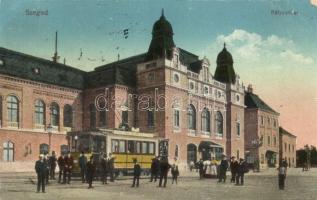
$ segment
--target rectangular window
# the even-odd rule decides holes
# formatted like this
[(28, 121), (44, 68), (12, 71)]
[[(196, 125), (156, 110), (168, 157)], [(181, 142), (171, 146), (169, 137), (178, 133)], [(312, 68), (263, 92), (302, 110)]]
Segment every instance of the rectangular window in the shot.
[(135, 153), (135, 141), (128, 141), (128, 153)]
[(237, 136), (240, 136), (240, 123), (238, 121), (236, 124), (237, 134)]
[(285, 153), (287, 150), (287, 144), (285, 142), (284, 145)]
[(261, 116), (261, 125), (264, 125), (264, 118), (265, 117)]
[(117, 140), (112, 140), (112, 153), (119, 153), (119, 141)]
[(103, 110), (99, 112), (99, 126), (104, 127), (106, 124), (106, 112), (107, 111)]
[(155, 154), (155, 143), (151, 142), (149, 144), (149, 154)]
[(174, 127), (179, 127), (179, 110), (174, 110)]
[(148, 152), (148, 143), (146, 142), (142, 142), (142, 154), (147, 154)]
[(288, 146), (289, 153), (291, 151), (290, 148), (290, 143)]
[(90, 126), (91, 128), (95, 128), (96, 126), (96, 109), (94, 104), (90, 104), (89, 106), (90, 112)]
[(119, 143), (119, 153), (125, 153), (126, 151), (126, 142), (124, 140), (120, 140)]
[(139, 154), (141, 153), (141, 142), (137, 141), (136, 144), (136, 153)]

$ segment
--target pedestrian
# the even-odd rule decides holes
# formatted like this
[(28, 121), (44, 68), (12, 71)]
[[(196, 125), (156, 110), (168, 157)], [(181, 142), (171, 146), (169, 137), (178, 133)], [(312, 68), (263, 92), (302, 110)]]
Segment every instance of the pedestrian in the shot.
[(192, 171), (193, 170), (195, 166), (194, 161), (191, 160), (189, 163), (189, 168), (191, 173)]
[(204, 160), (200, 159), (197, 164), (199, 171), (199, 175), (201, 180), (203, 178), (205, 173), (204, 172), (204, 166), (203, 161)]
[(279, 188), (280, 190), (284, 190), (285, 186), (286, 173), (286, 169), (285, 165), (281, 164), (280, 165), (278, 169), (278, 178)]
[(172, 179), (172, 185), (174, 182), (174, 180), (177, 185), (177, 179), (179, 175), (178, 165), (177, 164), (173, 164), (171, 169)]
[(215, 158), (214, 156), (211, 161), (211, 174), (217, 176), (218, 176), (217, 169), (218, 163), (216, 159)]
[(108, 161), (109, 167), (110, 181), (113, 182), (114, 182), (114, 164), (115, 156), (114, 158), (110, 152), (109, 154)]
[(232, 155), (230, 164), (231, 176), (231, 183), (235, 183), (236, 180), (237, 170), (239, 164), (237, 160), (236, 160), (234, 156), (233, 157)]
[(87, 168), (86, 164), (87, 166), (87, 159), (85, 155), (84, 156), (84, 152), (81, 152), (79, 159), (78, 163), (79, 162), (80, 171), (82, 183), (86, 182), (86, 178)]
[(133, 160), (134, 164), (134, 171), (133, 169), (134, 174), (133, 183), (131, 187), (139, 187), (139, 180), (141, 173), (141, 167), (137, 160), (138, 159), (135, 159)]
[(170, 166), (170, 164), (168, 162), (168, 158), (166, 157), (162, 157), (160, 161), (160, 176), (159, 187), (162, 187), (163, 178), (164, 180), (163, 186), (166, 187), (167, 181), (167, 177)]
[(44, 162), (44, 155), (41, 154), (38, 161), (36, 161), (35, 168), (35, 170), (37, 174), (37, 193), (41, 192), (40, 191), (41, 188), (42, 190), (42, 192), (45, 193), (45, 181), (46, 173), (47, 169), (46, 162)]
[(64, 161), (65, 159), (65, 164), (63, 174), (63, 184), (68, 183), (66, 184), (70, 184), (72, 172), (73, 164), (73, 159), (69, 151), (68, 154), (65, 156)]
[(245, 159), (240, 158), (240, 160), (239, 164), (237, 168), (236, 184), (237, 185), (244, 185), (244, 174), (248, 172), (249, 171), (244, 160)]
[(228, 162), (225, 155), (223, 155), (222, 158), (219, 168), (219, 177), (218, 182), (222, 182), (222, 180), (224, 184), (226, 181), (226, 173), (229, 166), (228, 167)]
[(44, 156), (44, 160), (46, 168), (45, 177), (45, 184), (49, 184), (49, 179), (50, 169), (50, 165), (49, 158), (48, 154), (45, 153)]
[(58, 183), (61, 183), (61, 178), (65, 175), (63, 175), (65, 164), (65, 158), (63, 152), (59, 157), (57, 161), (59, 169), (59, 172)]
[(92, 184), (96, 170), (96, 164), (94, 160), (93, 156), (91, 156), (89, 161), (87, 163), (87, 177), (88, 185), (89, 183), (88, 189), (93, 188)]
[(51, 180), (55, 180), (55, 174), (56, 164), (57, 158), (56, 160), (56, 155), (55, 151), (52, 151), (52, 154), (49, 159), (50, 169), (50, 178)]
[(107, 184), (107, 180), (109, 169), (109, 163), (107, 157), (107, 155), (105, 154), (102, 159), (101, 162), (102, 179), (102, 184)]
[(151, 168), (151, 176), (150, 181), (151, 183), (154, 179), (154, 182), (156, 182), (158, 177), (159, 167), (159, 161), (158, 157), (156, 157), (152, 159)]

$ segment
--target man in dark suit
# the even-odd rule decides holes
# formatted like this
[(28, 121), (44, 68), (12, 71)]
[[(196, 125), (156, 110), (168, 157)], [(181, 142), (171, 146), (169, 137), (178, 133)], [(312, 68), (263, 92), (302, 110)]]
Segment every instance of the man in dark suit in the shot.
[(105, 154), (101, 161), (101, 165), (102, 177), (102, 184), (109, 184), (107, 183), (109, 168), (109, 160), (107, 159), (107, 155)]
[(51, 180), (55, 180), (55, 176), (56, 162), (57, 161), (55, 151), (52, 151), (52, 155), (49, 157), (50, 171), (50, 178)]
[(134, 174), (133, 183), (131, 187), (135, 187), (136, 184), (136, 187), (139, 187), (139, 180), (141, 173), (141, 167), (139, 163), (138, 164), (137, 159), (134, 159)]
[(154, 179), (154, 182), (156, 182), (158, 176), (159, 168), (159, 161), (157, 157), (152, 159), (151, 168), (151, 176), (150, 181), (151, 183)]
[(219, 168), (219, 178), (218, 182), (222, 182), (222, 180), (225, 184), (226, 178), (226, 173), (229, 166), (228, 165), (228, 161), (226, 160), (226, 156), (224, 155), (223, 154), (222, 158)]
[[(66, 184), (70, 184), (71, 177), (73, 165), (73, 158), (71, 156), (70, 152), (65, 156), (64, 161), (65, 159), (65, 164), (63, 174), (63, 184), (68, 183)], [(67, 177), (67, 182), (66, 180)]]
[(61, 183), (61, 179), (63, 175), (65, 165), (65, 161), (63, 153), (59, 156), (59, 157), (57, 161), (59, 168), (59, 172), (58, 183)]
[(40, 155), (38, 162), (37, 160), (35, 166), (35, 170), (37, 174), (37, 180), (38, 178), (37, 187), (37, 192), (40, 192), (40, 189), (42, 189), (42, 192), (45, 193), (45, 179), (47, 170), (47, 166), (45, 161), (44, 160), (44, 155)]
[(239, 165), (238, 161), (236, 160), (234, 156), (233, 157), (232, 155), (230, 164), (231, 176), (232, 174), (231, 179), (231, 183), (235, 183), (237, 171), (237, 169)]
[(92, 184), (96, 170), (96, 164), (93, 158), (93, 156), (91, 156), (89, 161), (87, 163), (87, 180), (89, 185), (88, 189), (93, 188)]
[(86, 175), (87, 167), (86, 169), (87, 165), (86, 167), (87, 163), (87, 159), (85, 155), (84, 156), (84, 152), (81, 152), (79, 159), (78, 163), (79, 162), (80, 171), (82, 183), (85, 183), (83, 182), (87, 181), (86, 179)]
[(240, 161), (237, 169), (236, 184), (237, 185), (242, 184), (240, 185), (244, 185), (244, 174), (248, 172), (248, 169), (244, 160), (245, 159), (240, 158)]
[(166, 187), (167, 181), (167, 177), (170, 166), (171, 167), (169, 163), (168, 162), (168, 158), (166, 157), (162, 157), (160, 163), (160, 175), (159, 188), (160, 186), (161, 188), (162, 184), (164, 178), (164, 184), (163, 186)]

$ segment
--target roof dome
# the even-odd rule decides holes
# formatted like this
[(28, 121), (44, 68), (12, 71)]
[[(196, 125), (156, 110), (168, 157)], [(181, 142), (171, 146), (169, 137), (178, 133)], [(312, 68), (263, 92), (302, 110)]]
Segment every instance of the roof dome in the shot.
[(217, 59), (217, 64), (233, 64), (233, 59), (231, 54), (228, 50), (227, 52), (226, 46), (224, 43), (224, 47), (222, 51), (218, 54)]
[(164, 15), (164, 11), (162, 11), (162, 14), (159, 20), (158, 20), (154, 23), (152, 32), (153, 36), (157, 35), (161, 35), (163, 34), (167, 36), (172, 36), (173, 34), (173, 30), (171, 25), (169, 21), (167, 21)]
[(166, 19), (164, 15), (164, 10), (162, 10), (162, 14), (159, 20), (156, 21), (153, 26), (152, 34), (152, 38), (149, 49), (148, 51), (146, 60), (151, 60), (166, 57), (169, 59), (173, 58), (172, 57), (172, 50), (175, 46), (173, 39), (173, 30), (171, 25)]

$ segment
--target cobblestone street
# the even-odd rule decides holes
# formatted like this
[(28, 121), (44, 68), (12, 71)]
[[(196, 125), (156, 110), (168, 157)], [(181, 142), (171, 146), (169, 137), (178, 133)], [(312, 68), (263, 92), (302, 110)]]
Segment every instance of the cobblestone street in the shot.
[(179, 199), (183, 200), (202, 199), (206, 200), (210, 199), (222, 199), (227, 200), (231, 199), (238, 200), (243, 200), (247, 199), (254, 200), (273, 200), (277, 199), (298, 200), (315, 200), (317, 197), (317, 190), (316, 186), (317, 180), (317, 168), (307, 172), (303, 172), (299, 169), (290, 169), (286, 181), (286, 189), (283, 191), (278, 190), (276, 171), (272, 169), (270, 170), (255, 174), (251, 172), (245, 178), (245, 186), (236, 186), (228, 182), (224, 184), (218, 182), (214, 179), (209, 179), (199, 180), (195, 173), (189, 173), (184, 177), (180, 177), (178, 185), (172, 185), (170, 179), (166, 188), (158, 188), (156, 183), (149, 183), (147, 179), (142, 179), (141, 184), (139, 188), (130, 188), (131, 180), (119, 180), (113, 183), (107, 185), (103, 185), (98, 181), (94, 182), (94, 189), (87, 189), (87, 185), (83, 184), (78, 181), (74, 181), (69, 185), (62, 185), (58, 184), (54, 181), (48, 186), (45, 193), (35, 193), (36, 186), (35, 176), (31, 174), (20, 173), (18, 174), (0, 174), (1, 179), (0, 188), (0, 200), (12, 200), (59, 199), (109, 199), (113, 200), (120, 199), (144, 199), (148, 200), (153, 199)]

